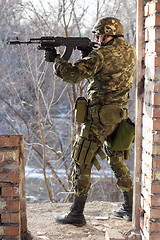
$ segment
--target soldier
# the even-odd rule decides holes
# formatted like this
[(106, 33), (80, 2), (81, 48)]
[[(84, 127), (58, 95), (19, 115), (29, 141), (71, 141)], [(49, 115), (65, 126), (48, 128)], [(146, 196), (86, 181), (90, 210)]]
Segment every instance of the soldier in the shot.
[[(78, 83), (87, 77), (89, 81), (87, 92), (88, 96), (87, 115), (81, 130), (80, 136), (76, 139), (73, 151), (74, 167), (74, 171), (72, 176), (74, 191), (74, 199), (69, 214), (56, 217), (56, 222), (64, 224), (72, 224), (78, 226), (84, 226), (86, 222), (83, 212), (91, 182), (91, 169), (94, 164), (99, 171), (100, 166), (96, 158), (97, 153), (104, 159), (104, 154), (102, 150), (104, 143), (109, 164), (114, 173), (117, 180), (117, 184), (124, 196), (124, 202), (120, 208), (112, 210), (114, 215), (125, 219), (131, 221), (132, 217), (133, 182), (132, 177), (123, 159), (128, 159), (131, 145), (134, 133), (133, 127), (128, 114), (127, 103), (130, 99), (129, 92), (133, 85), (134, 80), (135, 62), (135, 48), (131, 45), (125, 42), (123, 32), (123, 27), (121, 21), (116, 18), (108, 17), (98, 20), (92, 31), (96, 35), (99, 45), (99, 49), (94, 49), (90, 52), (82, 52), (83, 58), (76, 61), (73, 65), (61, 58), (54, 52), (46, 52), (45, 60), (54, 62), (54, 73), (65, 81), (74, 84)], [(85, 101), (79, 98), (80, 105), (86, 106)], [(80, 110), (82, 115), (84, 111), (85, 107)]]

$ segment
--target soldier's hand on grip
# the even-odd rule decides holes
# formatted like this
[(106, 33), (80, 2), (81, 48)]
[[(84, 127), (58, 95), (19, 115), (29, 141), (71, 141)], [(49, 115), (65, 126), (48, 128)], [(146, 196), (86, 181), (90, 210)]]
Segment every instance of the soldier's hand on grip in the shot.
[(81, 50), (81, 57), (83, 58), (88, 56), (89, 54), (93, 49), (92, 47), (89, 48)]
[(50, 62), (54, 62), (56, 57), (58, 56), (58, 55), (55, 48), (51, 49), (46, 49), (45, 52), (45, 61)]

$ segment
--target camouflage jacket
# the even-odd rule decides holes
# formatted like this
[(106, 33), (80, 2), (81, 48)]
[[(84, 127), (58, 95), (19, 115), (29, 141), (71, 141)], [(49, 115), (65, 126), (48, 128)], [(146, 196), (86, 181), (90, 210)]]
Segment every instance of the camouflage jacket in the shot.
[(83, 58), (76, 61), (74, 65), (65, 61), (59, 57), (57, 57), (55, 62), (54, 67), (55, 74), (67, 82), (73, 83), (77, 83), (81, 81), (85, 78), (89, 79), (89, 83), (87, 91), (88, 95), (88, 99), (91, 105), (98, 104), (104, 105), (107, 104), (115, 104), (123, 106), (130, 100), (129, 92), (133, 85), (134, 79), (135, 65), (136, 59), (135, 48), (131, 45), (125, 42), (124, 37), (120, 37), (111, 41), (106, 45), (92, 51), (88, 56)]

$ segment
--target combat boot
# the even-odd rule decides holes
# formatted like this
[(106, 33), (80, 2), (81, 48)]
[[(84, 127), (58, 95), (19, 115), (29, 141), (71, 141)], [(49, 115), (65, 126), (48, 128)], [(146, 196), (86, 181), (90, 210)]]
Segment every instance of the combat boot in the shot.
[(74, 195), (73, 203), (68, 214), (64, 215), (57, 215), (55, 219), (57, 223), (66, 224), (70, 224), (81, 227), (82, 226), (86, 224), (86, 221), (84, 216), (83, 213), (84, 208), (87, 197), (88, 196), (81, 197), (77, 197), (79, 196)]
[(132, 211), (133, 195), (133, 190), (129, 191), (131, 192), (123, 192), (124, 202), (125, 203), (122, 203), (121, 207), (116, 209), (113, 209), (112, 214), (115, 216), (120, 217), (128, 221), (132, 221)]

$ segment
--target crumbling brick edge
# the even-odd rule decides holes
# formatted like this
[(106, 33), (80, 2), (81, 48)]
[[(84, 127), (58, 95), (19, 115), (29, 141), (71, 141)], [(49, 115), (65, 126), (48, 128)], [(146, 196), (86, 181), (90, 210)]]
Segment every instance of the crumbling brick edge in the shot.
[(33, 238), (27, 228), (26, 204), (25, 181), (25, 168), (24, 145), (24, 139), (23, 135), (0, 135), (0, 235), (0, 239), (6, 240), (9, 239), (30, 240)]

